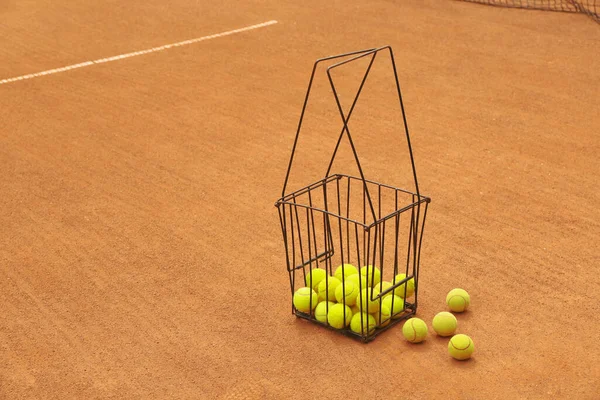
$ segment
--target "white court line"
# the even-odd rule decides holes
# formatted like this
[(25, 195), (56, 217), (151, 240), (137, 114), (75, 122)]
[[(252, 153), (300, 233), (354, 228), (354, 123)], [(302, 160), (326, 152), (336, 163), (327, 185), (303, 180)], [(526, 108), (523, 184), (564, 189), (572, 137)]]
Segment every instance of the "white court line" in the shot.
[(0, 85), (47, 75), (53, 74), (83, 67), (120, 60), (126, 58), (162, 51), (174, 47), (183, 46), (203, 41), (230, 35), (260, 28), (275, 24), (277, 24), (277, 21), (273, 20), (266, 22), (228, 31), (206, 36), (174, 43), (148, 49), (95, 60), (80, 63), (50, 70), (0, 80)]

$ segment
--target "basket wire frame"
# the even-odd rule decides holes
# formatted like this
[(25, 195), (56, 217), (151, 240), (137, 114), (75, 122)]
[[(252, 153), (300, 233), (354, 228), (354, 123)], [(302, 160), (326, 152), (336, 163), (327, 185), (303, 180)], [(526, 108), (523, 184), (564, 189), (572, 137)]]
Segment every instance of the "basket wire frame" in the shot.
[[(368, 320), (360, 314), (361, 333), (356, 333), (349, 329), (342, 329), (337, 331), (367, 342), (417, 311), (420, 256), (425, 219), (430, 198), (420, 194), (411, 144), (393, 52), (389, 45), (319, 59), (314, 64), (300, 117), (281, 196), (275, 204), (278, 209), (292, 294), (299, 288), (305, 286), (305, 277), (317, 267), (326, 270), (325, 285), (329, 288), (329, 277), (334, 275), (334, 269), (339, 265), (345, 278), (345, 264), (357, 264), (358, 268), (369, 265), (377, 267), (381, 273), (381, 282), (386, 275), (406, 274), (404, 279), (392, 281), (392, 286), (384, 290), (382, 282), (375, 286), (380, 293), (370, 292), (369, 300), (381, 302), (384, 296), (404, 290), (402, 297), (406, 298), (409, 279), (414, 281), (414, 299), (405, 301), (401, 311), (387, 321), (387, 325), (371, 330), (367, 328)], [(366, 179), (355, 146), (348, 124), (378, 53), (388, 54), (391, 61), (411, 165), (415, 191), (413, 192)], [(326, 171), (324, 178), (290, 193), (286, 191), (305, 113), (318, 66), (322, 63), (331, 60), (338, 61), (325, 69), (343, 125)], [(349, 109), (344, 113), (331, 70), (370, 56), (369, 63)], [(348, 139), (360, 176), (332, 173), (331, 170), (343, 137)], [(305, 313), (296, 309), (292, 302), (292, 313), (299, 317), (332, 329), (329, 324), (318, 321), (313, 313)], [(374, 285), (376, 270), (372, 268), (369, 275), (359, 281), (359, 292)], [(380, 308), (376, 316), (380, 322), (383, 314)], [(315, 306), (311, 296), (309, 301), (311, 311)], [(348, 323), (345, 313), (343, 317), (344, 327)], [(342, 279), (342, 286), (345, 293), (346, 280)], [(397, 298), (392, 296), (392, 309)], [(329, 313), (329, 302), (325, 310)], [(344, 297), (342, 304), (347, 305)]]

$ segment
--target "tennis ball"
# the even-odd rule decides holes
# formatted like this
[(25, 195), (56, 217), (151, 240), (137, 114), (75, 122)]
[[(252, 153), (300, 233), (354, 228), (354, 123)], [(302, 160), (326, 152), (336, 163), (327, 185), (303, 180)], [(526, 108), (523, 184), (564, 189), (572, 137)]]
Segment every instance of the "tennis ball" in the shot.
[(373, 287), (381, 281), (381, 273), (379, 269), (379, 268), (370, 265), (368, 266), (363, 266), (360, 271), (360, 274), (366, 278), (368, 282), (370, 287)]
[(462, 334), (457, 334), (450, 339), (448, 346), (448, 350), (450, 355), (454, 358), (458, 360), (464, 360), (469, 359), (474, 351), (474, 344), (472, 340), (469, 336)]
[(310, 313), (312, 309), (316, 308), (318, 301), (318, 296), (315, 291), (308, 287), (303, 287), (298, 289), (295, 293), (293, 297), (293, 303), (295, 307), (298, 311), (306, 313)]
[(317, 290), (319, 283), (323, 280), (324, 280), (327, 274), (325, 270), (320, 268), (314, 268), (306, 275), (305, 279), (305, 283), (307, 287), (311, 287), (312, 289)]
[[(399, 286), (394, 290), (394, 294), (399, 296), (403, 298), (407, 298), (411, 297), (414, 293), (415, 287), (414, 282), (414, 278), (411, 278), (405, 283)], [(394, 284), (396, 284), (407, 278), (406, 277), (406, 274), (397, 274), (394, 279)]]
[(328, 300), (329, 301), (336, 301), (335, 290), (341, 282), (337, 278), (329, 276), (322, 280), (319, 284), (317, 289), (319, 300), (322, 301)]
[(385, 305), (391, 312), (393, 320), (401, 317), (404, 310), (404, 301), (401, 297), (396, 295), (391, 295), (393, 296), (389, 296), (382, 300), (382, 305)]
[(372, 314), (374, 317), (376, 321), (376, 326), (379, 327), (383, 327), (389, 324), (389, 323), (391, 319), (391, 314), (390, 309), (387, 305), (381, 304), (380, 309), (379, 311)]
[(356, 303), (356, 299), (359, 293), (358, 286), (351, 282), (343, 282), (339, 285), (338, 285), (335, 291), (335, 296), (338, 303), (345, 303), (345, 305), (350, 306), (354, 305)]
[(353, 315), (354, 315), (360, 312), (360, 309), (356, 303), (355, 305), (351, 306), (351, 310)]
[(402, 329), (403, 334), (406, 340), (412, 343), (419, 343), (425, 340), (428, 333), (428, 329), (426, 323), (422, 320), (418, 318), (411, 318), (406, 321)]
[(366, 313), (359, 313), (354, 315), (353, 315), (350, 326), (351, 330), (356, 333), (365, 336), (371, 334), (375, 330), (376, 326), (376, 322), (375, 318), (371, 315)]
[[(382, 293), (394, 285), (387, 281), (381, 281), (380, 283), (376, 284), (374, 288), (373, 289), (375, 296), (380, 295), (378, 294)], [(382, 299), (392, 295), (392, 292), (389, 292), (385, 295), (384, 295)]]
[(456, 312), (461, 312), (466, 311), (470, 304), (470, 297), (468, 293), (464, 290), (459, 288), (455, 288), (448, 293), (446, 298), (446, 302), (451, 311)]
[(329, 310), (327, 316), (327, 320), (329, 324), (333, 327), (337, 329), (341, 329), (350, 324), (352, 316), (352, 312), (349, 306), (345, 306), (342, 304), (334, 304)]
[(457, 328), (457, 320), (455, 316), (449, 312), (440, 312), (433, 317), (432, 325), (436, 333), (441, 336), (448, 336), (453, 335)]
[(369, 288), (361, 290), (360, 295), (357, 299), (357, 304), (359, 309), (363, 312), (369, 313), (373, 313), (378, 311), (380, 306), (380, 300), (376, 299), (372, 301), (371, 298), (373, 289)]
[(346, 281), (349, 281), (355, 284), (359, 289), (360, 290), (367, 288), (367, 280), (365, 277), (358, 274), (353, 274), (346, 277)]
[[(338, 280), (343, 281), (345, 277), (358, 273), (358, 270), (351, 264), (343, 264), (343, 267), (342, 265), (338, 266), (334, 272), (334, 275)], [(342, 276), (343, 273), (343, 277)]]
[(328, 310), (330, 310), (335, 303), (330, 301), (321, 301), (321, 302), (317, 304), (314, 314), (315, 314), (315, 318), (319, 321), (323, 323), (327, 323), (327, 318)]

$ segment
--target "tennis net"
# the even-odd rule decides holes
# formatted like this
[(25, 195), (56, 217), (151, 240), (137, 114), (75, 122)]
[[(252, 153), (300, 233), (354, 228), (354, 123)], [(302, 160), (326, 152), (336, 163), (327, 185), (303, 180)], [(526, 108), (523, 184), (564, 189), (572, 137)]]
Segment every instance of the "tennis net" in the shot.
[(556, 11), (579, 13), (585, 14), (593, 18), (596, 22), (600, 23), (600, 0), (461, 0), (469, 2), (504, 7), (521, 8), (541, 10)]

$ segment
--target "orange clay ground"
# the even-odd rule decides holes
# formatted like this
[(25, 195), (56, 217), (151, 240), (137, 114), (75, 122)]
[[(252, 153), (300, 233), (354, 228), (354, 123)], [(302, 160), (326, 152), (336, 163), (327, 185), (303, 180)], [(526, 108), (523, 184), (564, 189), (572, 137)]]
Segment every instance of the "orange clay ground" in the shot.
[[(444, 0), (293, 2), (268, 0), (204, 2), (178, 0), (90, 1), (7, 1), (0, 5), (0, 80), (199, 37), (272, 20), (276, 25), (132, 58), (0, 85), (0, 399), (338, 399), (435, 399), (597, 398), (600, 392), (599, 337), (600, 134), (600, 26), (582, 15), (497, 8)], [(446, 352), (447, 340), (431, 334), (421, 346), (405, 342), (399, 325), (366, 345), (294, 317), (275, 200), (279, 197), (312, 63), (319, 57), (388, 44), (394, 48), (422, 193), (432, 197), (422, 251), (418, 316), (427, 321), (445, 308), (444, 297), (453, 286), (468, 289), (473, 300), (469, 312), (459, 316), (459, 329), (474, 339), (477, 353), (467, 362), (453, 361)], [(389, 132), (362, 132), (366, 143), (390, 137), (390, 145), (364, 163), (366, 173), (389, 184), (401, 182), (406, 171), (393, 164), (400, 150)], [(323, 166), (306, 159), (300, 173), (322, 174)], [(306, 148), (318, 147), (321, 137), (306, 133)]]

